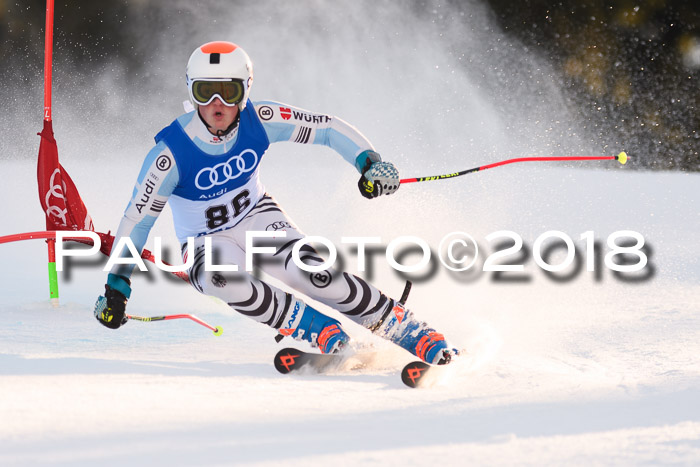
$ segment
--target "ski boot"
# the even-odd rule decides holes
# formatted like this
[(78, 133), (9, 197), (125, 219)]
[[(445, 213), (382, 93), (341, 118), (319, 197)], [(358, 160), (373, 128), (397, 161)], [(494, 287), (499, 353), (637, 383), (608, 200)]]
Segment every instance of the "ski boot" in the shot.
[(285, 317), (285, 322), (279, 330), (279, 335), (275, 338), (279, 342), (284, 336), (290, 336), (297, 340), (303, 340), (309, 342), (312, 347), (318, 347), (321, 352), (325, 354), (341, 352), (350, 340), (349, 336), (344, 332), (339, 321), (329, 317), (298, 300), (297, 301), (289, 317)]
[(455, 355), (459, 355), (459, 351), (449, 345), (442, 334), (438, 333), (424, 322), (418, 321), (411, 311), (407, 310), (401, 302), (393, 302), (379, 321), (371, 329), (373, 333), (393, 342), (427, 363), (434, 365), (443, 365), (449, 363)]

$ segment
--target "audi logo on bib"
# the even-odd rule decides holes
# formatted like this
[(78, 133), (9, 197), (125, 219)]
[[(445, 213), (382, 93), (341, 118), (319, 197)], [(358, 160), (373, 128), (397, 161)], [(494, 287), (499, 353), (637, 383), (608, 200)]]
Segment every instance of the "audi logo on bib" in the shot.
[(232, 157), (225, 162), (217, 164), (212, 167), (205, 167), (198, 172), (195, 178), (195, 186), (201, 190), (208, 190), (216, 186), (224, 185), (229, 181), (233, 180), (245, 173), (249, 173), (257, 167), (259, 158), (256, 152), (250, 149), (246, 149), (239, 154)]

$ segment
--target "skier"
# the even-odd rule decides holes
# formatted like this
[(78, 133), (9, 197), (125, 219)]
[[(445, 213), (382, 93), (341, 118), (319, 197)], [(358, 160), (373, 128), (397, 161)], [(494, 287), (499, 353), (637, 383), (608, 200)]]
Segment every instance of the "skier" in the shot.
[[(338, 353), (350, 341), (340, 322), (305, 304), (299, 297), (263, 282), (244, 270), (246, 231), (286, 231), (286, 236), (278, 240), (273, 258), (278, 260), (261, 265), (262, 270), (303, 294), (321, 302), (431, 364), (447, 364), (457, 352), (443, 337), (399, 303), (359, 277), (332, 269), (317, 274), (306, 272), (290, 260), (294, 243), (305, 236), (264, 189), (259, 179), (259, 164), (270, 143), (287, 141), (305, 144), (320, 144), (330, 147), (356, 168), (361, 175), (358, 185), (363, 197), (370, 198), (393, 194), (399, 187), (399, 174), (393, 164), (383, 160), (363, 135), (341, 119), (270, 101), (250, 102), (249, 96), (253, 79), (252, 63), (243, 49), (233, 43), (220, 41), (204, 44), (193, 52), (187, 65), (186, 78), (190, 100), (196, 109), (182, 115), (158, 133), (155, 146), (146, 156), (131, 198), (114, 238), (129, 237), (138, 250), (142, 250), (153, 225), (166, 203), (170, 202), (177, 236), (182, 245), (183, 260), (187, 263), (188, 255), (194, 255), (194, 262), (188, 271), (191, 283), (198, 292), (220, 298), (235, 310), (278, 331), (278, 335), (306, 341), (324, 353)], [(108, 275), (104, 296), (99, 296), (93, 314), (102, 325), (115, 329), (126, 323), (125, 307), (131, 293), (130, 277), (134, 264), (115, 264)], [(216, 265), (240, 265), (233, 279), (205, 267), (205, 241), (210, 241), (212, 250), (218, 253)], [(324, 262), (312, 248), (306, 245), (302, 250), (305, 264)], [(117, 241), (110, 255), (130, 257), (128, 250), (116, 251)], [(188, 237), (194, 238), (192, 248), (187, 249)]]

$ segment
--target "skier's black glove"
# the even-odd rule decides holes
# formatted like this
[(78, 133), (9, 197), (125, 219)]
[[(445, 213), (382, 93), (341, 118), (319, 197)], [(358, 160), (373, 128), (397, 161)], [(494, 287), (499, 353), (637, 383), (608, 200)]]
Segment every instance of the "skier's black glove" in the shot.
[(375, 198), (382, 195), (389, 195), (397, 191), (400, 185), (399, 173), (395, 166), (389, 162), (383, 162), (378, 153), (368, 150), (360, 154), (356, 160), (356, 164), (362, 175), (358, 183), (358, 187), (362, 195), (369, 199)]
[[(129, 279), (122, 276), (110, 275), (108, 281), (105, 287), (105, 296), (99, 296), (95, 305), (94, 314), (97, 320), (105, 326), (112, 329), (116, 329), (127, 322), (127, 318), (125, 312), (126, 304), (131, 291)], [(119, 289), (123, 290), (126, 294), (118, 290)]]

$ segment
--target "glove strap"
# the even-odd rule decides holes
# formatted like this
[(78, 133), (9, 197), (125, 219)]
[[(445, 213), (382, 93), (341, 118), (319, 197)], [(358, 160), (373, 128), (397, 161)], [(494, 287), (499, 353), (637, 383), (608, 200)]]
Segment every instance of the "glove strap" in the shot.
[(356, 157), (355, 166), (358, 171), (363, 174), (368, 170), (373, 163), (382, 161), (381, 156), (376, 152), (372, 150), (365, 150)]

